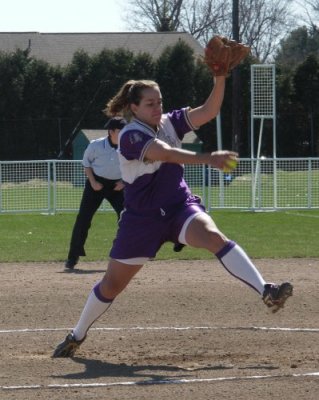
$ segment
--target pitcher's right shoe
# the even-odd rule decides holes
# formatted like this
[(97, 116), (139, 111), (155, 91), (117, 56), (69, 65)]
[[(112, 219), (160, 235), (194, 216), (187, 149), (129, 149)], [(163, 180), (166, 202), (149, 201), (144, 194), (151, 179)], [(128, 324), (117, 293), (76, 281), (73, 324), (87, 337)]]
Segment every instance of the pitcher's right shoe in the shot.
[(178, 242), (179, 243), (175, 243), (173, 247), (174, 252), (180, 252), (186, 245), (183, 244)]
[(86, 337), (86, 336), (81, 340), (76, 340), (74, 336), (73, 331), (66, 336), (66, 337), (64, 341), (58, 345), (53, 354), (52, 357), (55, 358), (69, 357), (73, 357), (75, 353), (78, 348), (84, 341)]
[(281, 308), (283, 308), (286, 301), (293, 293), (293, 286), (289, 282), (285, 282), (280, 285), (272, 284), (266, 284), (265, 287), (262, 298), (264, 302), (268, 307), (272, 308), (273, 313), (277, 312)]

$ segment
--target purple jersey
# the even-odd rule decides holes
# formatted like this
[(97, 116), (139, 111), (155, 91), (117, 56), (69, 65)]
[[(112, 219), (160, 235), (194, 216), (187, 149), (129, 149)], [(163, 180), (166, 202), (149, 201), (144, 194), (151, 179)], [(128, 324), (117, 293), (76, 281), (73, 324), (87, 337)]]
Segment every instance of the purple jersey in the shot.
[(179, 164), (167, 163), (159, 161), (151, 162), (143, 161), (147, 148), (153, 141), (158, 139), (165, 142), (173, 147), (181, 147), (181, 143), (184, 135), (194, 129), (187, 116), (188, 108), (180, 109), (168, 114), (163, 114), (160, 122), (158, 131), (156, 132), (150, 127), (139, 120), (135, 119), (130, 123), (121, 131), (119, 141), (119, 156), (122, 178), (125, 183), (125, 208), (137, 212), (146, 213), (161, 210), (171, 211), (177, 206), (186, 202), (189, 197), (192, 196), (190, 190), (183, 177), (184, 166)]

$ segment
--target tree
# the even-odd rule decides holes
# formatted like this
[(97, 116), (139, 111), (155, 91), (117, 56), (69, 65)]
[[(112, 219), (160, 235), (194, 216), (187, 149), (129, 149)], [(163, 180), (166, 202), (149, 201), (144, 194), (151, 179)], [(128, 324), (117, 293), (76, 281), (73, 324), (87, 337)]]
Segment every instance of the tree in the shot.
[[(0, 91), (4, 95), (0, 97), (0, 112), (3, 117), (0, 122), (0, 159), (32, 159), (55, 158), (63, 148), (63, 144), (68, 143), (71, 135), (84, 127), (88, 127), (92, 129), (101, 128), (105, 122), (105, 116), (102, 111), (110, 97), (114, 95), (122, 84), (127, 80), (132, 78), (138, 79), (146, 76), (151, 79), (154, 77), (154, 63), (150, 55), (140, 54), (135, 57), (132, 52), (122, 49), (111, 51), (105, 51), (91, 57), (83, 51), (79, 51), (74, 54), (72, 61), (67, 67), (54, 67), (42, 61), (30, 57), (28, 51), (17, 50), (15, 53), (0, 53)], [(69, 155), (70, 145), (67, 150)]]
[(312, 11), (314, 11), (314, 12), (319, 14), (319, 0), (304, 0), (304, 2), (305, 6), (309, 6)]
[(46, 148), (57, 146), (55, 140), (56, 127), (51, 129), (43, 123), (54, 114), (55, 93), (56, 95), (54, 78), (59, 74), (53, 74), (53, 69), (47, 63), (29, 56), (29, 51), (17, 50), (13, 53), (2, 54), (0, 57), (0, 90), (2, 94), (0, 101), (0, 112), (3, 117), (1, 127), (0, 158), (5, 159), (10, 156), (16, 159), (32, 158), (33, 154), (47, 153)]
[(305, 15), (301, 15), (301, 20), (309, 27), (314, 30), (319, 30), (318, 24), (319, 22), (319, 0), (303, 0), (303, 2), (298, 2), (300, 7), (304, 10)]
[(188, 105), (193, 106), (194, 104), (194, 88), (195, 60), (193, 56), (193, 50), (186, 44), (182, 40), (174, 46), (167, 47), (159, 58), (156, 63), (156, 80), (159, 84), (163, 93), (164, 103), (164, 109), (167, 110), (183, 107)]
[[(184, 31), (188, 32), (203, 45), (215, 34), (232, 37), (232, 2), (220, 0), (129, 0), (129, 6), (127, 10), (127, 18), (129, 26), (133, 29), (140, 31)], [(291, 9), (292, 0), (270, 0), (266, 2), (262, 0), (240, 0), (239, 5), (239, 40), (249, 44), (252, 48), (254, 55), (263, 62), (271, 57), (280, 40), (286, 33), (294, 22)]]
[(288, 72), (279, 66), (276, 72), (276, 86), (277, 108), (276, 124), (277, 128), (277, 157), (305, 157), (309, 155), (305, 148), (304, 144), (307, 139), (305, 124), (305, 112), (300, 103), (296, 101), (296, 97), (294, 93), (293, 76), (294, 76), (293, 72)]
[(295, 67), (306, 59), (308, 55), (312, 53), (319, 54), (319, 32), (312, 30), (304, 26), (296, 29), (291, 32), (285, 39), (281, 40), (280, 45), (275, 56), (275, 62), (281, 66), (290, 69)]
[(173, 31), (177, 31), (180, 26), (180, 16), (183, 0), (130, 0), (129, 3), (132, 7), (128, 14), (128, 18), (127, 19), (132, 28), (142, 31), (154, 30), (158, 32)]
[(270, 58), (271, 59), (274, 52), (278, 45), (280, 40), (286, 33), (294, 23), (292, 12), (290, 8), (291, 0), (271, 0), (266, 2), (263, 0), (242, 0), (240, 3), (240, 36), (241, 40), (251, 46), (253, 54), (263, 63)]
[(1, 92), (0, 101), (0, 114), (4, 116), (8, 119), (17, 117), (23, 104), (23, 98), (25, 78), (25, 73), (28, 65), (31, 61), (28, 51), (23, 51), (18, 49), (13, 53), (0, 53), (0, 94)]
[(294, 78), (294, 82), (295, 92), (297, 99), (308, 114), (309, 122), (309, 128), (306, 130), (309, 131), (309, 142), (310, 156), (314, 156), (318, 154), (316, 150), (316, 145), (317, 141), (315, 129), (316, 121), (319, 127), (319, 122), (318, 120), (319, 114), (318, 110), (319, 106), (319, 64), (318, 60), (313, 54), (307, 57), (304, 63), (297, 68)]
[(72, 141), (80, 129), (86, 126), (92, 129), (101, 129), (105, 123), (105, 116), (102, 111), (110, 98), (117, 92), (124, 82), (130, 79), (136, 79), (141, 78), (139, 74), (144, 73), (149, 77), (153, 74), (154, 68), (151, 57), (145, 54), (139, 54), (136, 58), (131, 51), (121, 48), (114, 50), (104, 50), (97, 54), (90, 57), (87, 53), (80, 51), (75, 53), (71, 64), (66, 67), (63, 78), (64, 84), (62, 87), (63, 99), (61, 99), (62, 108), (61, 113), (64, 119), (61, 129), (63, 138), (63, 142), (66, 146), (65, 155), (69, 157), (71, 154), (71, 147)]
[(168, 31), (181, 31), (188, 32), (196, 39), (205, 44), (212, 35), (212, 32), (216, 32), (220, 31), (220, 27), (227, 18), (226, 16), (231, 12), (228, 4), (220, 0), (129, 0), (126, 19), (130, 28), (139, 31), (155, 31), (159, 32)]
[(181, 26), (184, 31), (188, 32), (204, 46), (214, 34), (221, 34), (227, 30), (228, 32), (231, 15), (231, 3), (220, 0), (184, 0), (183, 5), (183, 9), (181, 13)]

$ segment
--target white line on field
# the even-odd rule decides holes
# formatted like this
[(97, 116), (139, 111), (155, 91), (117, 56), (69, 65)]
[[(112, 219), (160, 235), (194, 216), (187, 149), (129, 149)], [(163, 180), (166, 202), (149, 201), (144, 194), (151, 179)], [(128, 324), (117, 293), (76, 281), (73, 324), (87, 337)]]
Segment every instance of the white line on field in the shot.
[(296, 216), (306, 217), (311, 218), (319, 218), (319, 215), (306, 214), (294, 212), (287, 212), (289, 211), (285, 212), (285, 214)]
[[(193, 326), (179, 327), (169, 326), (149, 327), (145, 327), (137, 326), (135, 327), (99, 327), (91, 328), (90, 331), (149, 331), (172, 330), (178, 331), (195, 330), (230, 330), (263, 331), (277, 331), (300, 332), (319, 332), (319, 328), (300, 328), (278, 327), (267, 327), (247, 326), (249, 327), (241, 326), (236, 327), (228, 326)], [(44, 332), (65, 331), (69, 331), (73, 328), (26, 328), (22, 329), (12, 329), (0, 330), (0, 334), (17, 333), (25, 333)]]
[(52, 389), (87, 388), (95, 388), (117, 386), (131, 386), (135, 385), (139, 386), (146, 385), (180, 384), (203, 383), (207, 383), (229, 381), (238, 381), (258, 379), (267, 379), (290, 378), (319, 377), (319, 372), (308, 372), (310, 373), (290, 374), (262, 375), (244, 376), (221, 377), (213, 378), (178, 379), (149, 380), (137, 381), (112, 382), (100, 383), (88, 383), (66, 384), (31, 385), (0, 386), (0, 389), (5, 390), (10, 390), (43, 389)]

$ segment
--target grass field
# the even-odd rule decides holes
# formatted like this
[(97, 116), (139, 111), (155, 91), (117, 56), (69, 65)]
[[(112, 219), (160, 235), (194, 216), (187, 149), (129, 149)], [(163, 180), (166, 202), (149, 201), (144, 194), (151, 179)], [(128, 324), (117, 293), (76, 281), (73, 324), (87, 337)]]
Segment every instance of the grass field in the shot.
[[(319, 257), (318, 235), (319, 219), (319, 210), (305, 211), (290, 210), (279, 212), (261, 212), (217, 211), (213, 213), (215, 222), (228, 237), (238, 242), (248, 253), (252, 258), (302, 258)], [(0, 215), (0, 262), (34, 262), (38, 261), (59, 262), (66, 259), (70, 237), (76, 215), (75, 213), (63, 213), (54, 215), (36, 215), (32, 214), (6, 215)], [(86, 245), (87, 261), (106, 260), (116, 232), (116, 217), (114, 212), (103, 212), (95, 215)], [(211, 256), (207, 251), (185, 248), (182, 253), (173, 253), (172, 246), (169, 242), (162, 248), (157, 257), (158, 260), (175, 259), (209, 259)]]

